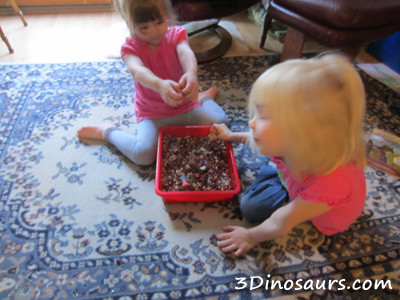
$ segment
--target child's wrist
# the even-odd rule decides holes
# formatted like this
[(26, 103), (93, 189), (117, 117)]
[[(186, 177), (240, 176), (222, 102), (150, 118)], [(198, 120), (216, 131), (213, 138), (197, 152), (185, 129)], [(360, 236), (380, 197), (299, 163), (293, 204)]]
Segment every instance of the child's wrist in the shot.
[(254, 231), (256, 230), (254, 226), (253, 228), (247, 229), (248, 233), (248, 238), (251, 244), (256, 245), (262, 242), (262, 240), (258, 240), (257, 237), (256, 231), (255, 233)]
[(261, 238), (259, 233), (258, 230), (257, 226), (255, 227), (254, 227), (247, 229), (248, 233), (248, 237), (251, 242), (255, 245), (256, 245), (268, 239), (264, 238), (266, 237)]
[(243, 136), (241, 132), (230, 132), (228, 135), (229, 141), (238, 143), (242, 143), (244, 142), (243, 140)]
[(164, 80), (157, 80), (155, 85), (156, 87), (156, 91), (160, 93), (161, 93), (162, 89), (163, 91), (163, 86)]
[(191, 77), (197, 81), (197, 70), (190, 70), (186, 72), (187, 75)]
[(228, 140), (232, 142), (236, 142), (237, 140), (237, 133), (233, 132), (231, 132), (227, 134)]

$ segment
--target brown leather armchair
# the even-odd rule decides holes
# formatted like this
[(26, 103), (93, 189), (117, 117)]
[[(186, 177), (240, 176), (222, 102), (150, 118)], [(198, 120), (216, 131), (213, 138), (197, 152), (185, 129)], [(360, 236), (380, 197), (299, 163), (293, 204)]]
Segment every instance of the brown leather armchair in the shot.
[(267, 9), (267, 14), (264, 21), (264, 27), (260, 47), (263, 48), (268, 30), (273, 18), (289, 26), (288, 27), (281, 57), (281, 61), (288, 59), (301, 57), (304, 44), (305, 35), (309, 36), (321, 44), (328, 47), (341, 49), (350, 59), (354, 59), (363, 45), (383, 38), (399, 30), (400, 30), (400, 0), (271, 0)]
[(199, 62), (204, 62), (212, 60), (222, 56), (231, 48), (232, 39), (228, 31), (218, 25), (220, 19), (240, 12), (246, 10), (259, 1), (260, 0), (172, 0), (172, 4), (178, 21), (187, 22), (216, 19), (207, 26), (192, 32), (188, 32), (189, 37), (194, 35), (204, 30), (211, 30), (219, 36), (220, 41), (218, 45), (211, 49), (201, 52), (195, 53), (196, 57)]

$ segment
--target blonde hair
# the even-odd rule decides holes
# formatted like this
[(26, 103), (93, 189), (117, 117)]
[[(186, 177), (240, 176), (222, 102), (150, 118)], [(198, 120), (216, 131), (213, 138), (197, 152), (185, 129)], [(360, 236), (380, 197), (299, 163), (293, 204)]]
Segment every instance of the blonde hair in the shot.
[(249, 109), (251, 118), (255, 113), (255, 105), (262, 105), (277, 123), (282, 137), (285, 151), (284, 158), (286, 163), (294, 176), (298, 178), (308, 175), (321, 175), (330, 173), (339, 166), (352, 163), (361, 168), (366, 165), (365, 150), (365, 142), (363, 136), (363, 123), (365, 111), (365, 97), (364, 86), (358, 73), (352, 65), (343, 57), (331, 54), (307, 60), (300, 59), (290, 60), (270, 68), (257, 79), (252, 88), (249, 98)]
[(172, 26), (175, 24), (175, 15), (170, 0), (115, 0), (114, 5), (116, 9), (121, 15), (127, 24), (129, 28), (131, 36), (133, 35), (135, 30), (135, 26), (142, 23), (152, 22), (161, 19), (165, 13), (168, 19), (168, 24)]

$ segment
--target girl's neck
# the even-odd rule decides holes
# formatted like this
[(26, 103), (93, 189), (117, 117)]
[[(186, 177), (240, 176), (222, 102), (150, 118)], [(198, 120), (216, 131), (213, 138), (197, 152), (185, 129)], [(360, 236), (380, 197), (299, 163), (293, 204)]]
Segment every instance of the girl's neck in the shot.
[(155, 45), (156, 44), (149, 43), (144, 40), (135, 34), (131, 37), (138, 42), (142, 43), (142, 44), (146, 45), (146, 46), (150, 51), (154, 51), (158, 50), (165, 37), (161, 40), (159, 44)]
[(157, 45), (149, 44), (146, 43), (147, 46), (149, 50), (154, 51), (158, 50), (159, 47), (161, 43)]
[(134, 34), (130, 37), (135, 40), (135, 41), (143, 44), (146, 45), (147, 48), (152, 51), (156, 51), (159, 47), (161, 43), (157, 45), (146, 43), (145, 41)]

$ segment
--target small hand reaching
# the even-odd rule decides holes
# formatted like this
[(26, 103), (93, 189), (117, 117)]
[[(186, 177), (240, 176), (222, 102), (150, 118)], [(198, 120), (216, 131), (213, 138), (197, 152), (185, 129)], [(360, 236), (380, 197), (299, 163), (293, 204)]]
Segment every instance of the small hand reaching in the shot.
[(244, 254), (258, 244), (254, 241), (251, 236), (248, 229), (244, 228), (245, 227), (233, 226), (230, 225), (223, 227), (223, 230), (227, 232), (217, 235), (218, 243), (217, 241), (217, 246), (221, 248), (222, 252), (233, 252), (234, 255), (237, 256)]
[(211, 128), (210, 127), (210, 132), (213, 140), (218, 139), (226, 141), (229, 141), (232, 133), (232, 132), (224, 123), (222, 124), (213, 124)]
[(168, 104), (172, 106), (176, 106), (182, 103), (183, 101), (183, 97), (179, 84), (171, 80), (163, 80), (162, 83), (161, 87), (160, 94), (163, 100)]

